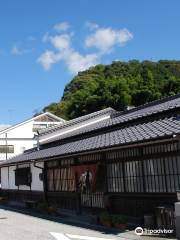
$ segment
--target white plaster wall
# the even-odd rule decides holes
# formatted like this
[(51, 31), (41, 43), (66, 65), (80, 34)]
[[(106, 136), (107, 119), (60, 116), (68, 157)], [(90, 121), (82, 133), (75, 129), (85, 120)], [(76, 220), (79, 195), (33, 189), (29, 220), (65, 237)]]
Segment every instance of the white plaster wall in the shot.
[[(42, 182), (39, 178), (39, 174), (42, 173), (42, 169), (41, 169), (34, 167), (33, 163), (31, 163), (32, 180), (31, 188), (32, 192), (33, 190), (36, 191), (44, 191), (43, 186), (43, 180)], [(36, 165), (42, 168), (44, 167), (44, 163), (42, 162), (40, 163), (36, 163)]]
[[(33, 120), (18, 125), (13, 128), (3, 132), (4, 133), (0, 133), (0, 145), (6, 145), (6, 132), (7, 134), (7, 145), (14, 145), (14, 153), (8, 153), (7, 157), (8, 159), (13, 157), (24, 152), (23, 149), (25, 150), (30, 149), (34, 147), (34, 144), (37, 144), (37, 142), (34, 138), (33, 140), (35, 132), (33, 132), (33, 124), (54, 124), (56, 125), (62, 123), (60, 122), (37, 122)], [(4, 153), (0, 153), (0, 160), (6, 160), (6, 154)]]
[[(23, 153), (23, 149), (26, 150), (32, 148), (34, 144), (38, 143), (36, 142), (38, 141), (34, 140), (33, 141), (34, 133), (32, 130), (34, 121), (29, 121), (31, 122), (26, 123), (16, 127), (16, 128), (8, 130), (7, 133), (7, 145), (14, 145), (14, 153), (8, 153), (7, 157), (8, 159), (13, 157), (19, 154)], [(0, 145), (6, 145), (6, 137), (5, 133), (1, 133), (3, 134), (0, 134)], [(0, 153), (0, 160), (6, 160), (6, 154), (4, 153)]]
[[(17, 126), (16, 127), (9, 130), (7, 130), (7, 138), (33, 138), (34, 134), (34, 132), (32, 130), (34, 121), (29, 121), (31, 122), (28, 122), (24, 124)], [(0, 134), (0, 138), (5, 138), (5, 133), (1, 133), (3, 134)]]
[(4, 167), (2, 168), (1, 169), (1, 188), (4, 189), (9, 189), (8, 176), (8, 167)]
[(9, 189), (13, 189), (11, 190), (15, 189), (19, 189), (18, 188), (15, 184), (15, 172), (16, 166), (9, 166)]
[[(39, 178), (39, 174), (42, 173), (42, 169), (41, 169), (34, 167), (33, 163), (29, 164), (24, 164), (18, 165), (18, 168), (23, 168), (31, 166), (30, 167), (32, 176), (32, 180), (31, 187), (30, 186), (22, 185), (19, 186), (19, 190), (25, 190), (40, 191), (44, 191), (43, 184), (43, 180), (42, 182)], [(16, 166), (9, 166), (9, 175), (8, 172), (8, 167), (5, 167), (1, 168), (1, 185), (2, 189), (9, 189), (13, 190), (18, 189), (18, 186), (15, 185), (15, 172)], [(42, 162), (38, 163), (36, 163), (36, 165), (42, 168), (44, 167), (44, 163)]]
[[(27, 150), (28, 149), (33, 148), (33, 145), (37, 143), (36, 140), (7, 140), (7, 144), (10, 145), (14, 145), (14, 153), (9, 153), (7, 154), (7, 158), (11, 158), (22, 153), (23, 153), (23, 149)], [(0, 160), (6, 160), (6, 154), (4, 153), (0, 153)], [(0, 145), (4, 145), (6, 144), (4, 140), (0, 140)]]
[(53, 125), (51, 124), (56, 125), (61, 124), (61, 122), (39, 122), (32, 120), (28, 122), (27, 122), (17, 125), (15, 125), (15, 127), (8, 130), (3, 132), (4, 133), (0, 133), (0, 138), (5, 138), (5, 132), (7, 133), (7, 138), (33, 138), (35, 133), (34, 131), (33, 133), (33, 124), (38, 124), (38, 125), (42, 124), (43, 126), (44, 124)]

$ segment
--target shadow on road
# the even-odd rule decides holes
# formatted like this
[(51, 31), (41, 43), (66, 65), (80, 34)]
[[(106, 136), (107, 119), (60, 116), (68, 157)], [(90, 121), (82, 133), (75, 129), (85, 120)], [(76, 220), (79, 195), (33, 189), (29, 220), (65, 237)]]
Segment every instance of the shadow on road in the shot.
[[(0, 205), (0, 209), (11, 211), (22, 214), (27, 215), (33, 217), (39, 218), (45, 220), (52, 221), (58, 223), (70, 225), (74, 227), (78, 227), (90, 230), (94, 230), (100, 232), (98, 233), (107, 234), (118, 235), (118, 234), (127, 232), (128, 231), (123, 231), (111, 228), (107, 228), (103, 226), (95, 224), (92, 224), (87, 222), (83, 222), (78, 220), (72, 219), (70, 217), (64, 216), (63, 217), (59, 216), (48, 215), (46, 214), (40, 213), (32, 209), (26, 209), (28, 208), (10, 206), (4, 205)], [(7, 219), (6, 217), (2, 217), (1, 219)]]

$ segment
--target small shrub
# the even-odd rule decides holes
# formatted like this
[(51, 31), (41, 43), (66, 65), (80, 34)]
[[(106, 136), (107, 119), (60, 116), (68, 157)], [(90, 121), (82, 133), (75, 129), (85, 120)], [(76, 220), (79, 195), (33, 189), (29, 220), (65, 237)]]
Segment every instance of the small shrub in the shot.
[(113, 225), (120, 224), (126, 224), (127, 222), (127, 217), (122, 215), (112, 215), (112, 221)]
[(103, 212), (100, 216), (100, 221), (103, 222), (111, 222), (111, 215), (109, 213), (105, 212)]
[(45, 201), (41, 202), (38, 202), (36, 208), (38, 211), (43, 212), (48, 212), (48, 207), (49, 209), (48, 203)]
[(52, 214), (53, 215), (57, 213), (57, 208), (54, 206), (49, 206), (47, 212), (48, 210), (48, 214)]

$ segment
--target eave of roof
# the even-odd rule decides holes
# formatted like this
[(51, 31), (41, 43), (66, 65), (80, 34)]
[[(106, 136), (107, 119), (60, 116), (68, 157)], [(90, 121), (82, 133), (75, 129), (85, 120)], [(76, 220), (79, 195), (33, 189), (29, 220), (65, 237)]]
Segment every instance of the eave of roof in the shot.
[(6, 161), (6, 162), (2, 163), (1, 166), (11, 164), (19, 162), (25, 162), (35, 160), (41, 160), (59, 156), (63, 156), (73, 154), (93, 151), (96, 150), (96, 151), (107, 148), (118, 146), (126, 145), (148, 141), (152, 141), (158, 139), (173, 137), (175, 135), (180, 135), (180, 120), (172, 117), (171, 118), (167, 118), (153, 121), (146, 123), (141, 124), (105, 133), (100, 134), (96, 136), (90, 136), (86, 138), (70, 142), (53, 147), (45, 149), (30, 153), (26, 153), (15, 157)]

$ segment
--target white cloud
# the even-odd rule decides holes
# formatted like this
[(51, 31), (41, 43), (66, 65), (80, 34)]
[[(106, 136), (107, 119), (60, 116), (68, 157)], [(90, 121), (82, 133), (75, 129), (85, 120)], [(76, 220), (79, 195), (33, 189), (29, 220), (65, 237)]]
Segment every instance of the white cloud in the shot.
[(11, 54), (14, 55), (23, 55), (24, 54), (24, 50), (19, 48), (15, 45), (14, 45), (11, 50)]
[(70, 72), (74, 74), (76, 74), (80, 71), (86, 70), (87, 69), (92, 66), (96, 65), (98, 63), (99, 57), (97, 54), (88, 54), (83, 56), (78, 52), (72, 49), (67, 49), (64, 53), (62, 58), (66, 63)]
[(49, 37), (49, 40), (56, 49), (61, 50), (66, 49), (70, 47), (71, 35), (72, 34), (64, 34), (62, 35), (57, 35), (53, 37)]
[(46, 50), (38, 59), (37, 61), (43, 66), (45, 70), (50, 70), (52, 64), (54, 64), (60, 60), (61, 58), (60, 54), (55, 53), (52, 51)]
[(64, 48), (60, 51), (53, 52), (53, 51), (46, 50), (38, 59), (38, 63), (39, 63), (43, 66), (45, 70), (50, 70), (51, 66), (61, 60), (65, 62), (67, 66), (69, 71), (73, 74), (77, 74), (80, 71), (86, 70), (88, 68), (98, 63), (99, 57), (97, 54), (88, 54), (83, 56), (78, 52), (73, 49), (74, 48), (66, 47), (68, 48)]
[(55, 49), (55, 51), (51, 51), (47, 50), (39, 57), (38, 62), (43, 66), (45, 70), (50, 70), (51, 66), (61, 60), (63, 60), (66, 64), (69, 70), (72, 74), (76, 74), (80, 71), (82, 71), (94, 65), (98, 62), (98, 58), (99, 58), (97, 54), (91, 54), (83, 55), (76, 51), (71, 47), (71, 43), (72, 33), (68, 33), (70, 34), (64, 34), (52, 36), (47, 35), (49, 36), (46, 37), (46, 41), (49, 41)]
[(126, 29), (115, 30), (111, 28), (100, 28), (98, 27), (95, 31), (95, 32), (91, 34), (86, 38), (85, 43), (86, 47), (94, 47), (99, 50), (102, 52), (100, 53), (107, 53), (111, 52), (111, 51), (115, 45), (121, 45), (121, 46), (133, 38), (133, 34), (131, 33)]
[(54, 26), (54, 30), (58, 31), (56, 32), (60, 32), (67, 31), (68, 30), (70, 26), (69, 23), (65, 22), (61, 22), (63, 23), (58, 23), (55, 25)]
[(74, 49), (72, 46), (72, 38), (73, 34), (69, 32), (69, 33), (55, 35), (53, 36), (48, 33), (47, 32), (43, 38), (43, 41), (49, 42), (54, 49), (55, 50), (47, 50), (39, 57), (37, 61), (43, 66), (45, 70), (49, 70), (53, 64), (57, 63), (57, 62), (61, 61), (65, 62), (68, 69), (72, 74), (76, 74), (80, 71), (85, 70), (94, 65), (98, 64), (103, 56), (111, 51), (116, 45), (122, 46), (128, 41), (132, 39), (133, 35), (127, 29), (123, 29), (115, 30), (111, 28), (100, 28), (97, 24), (93, 23), (88, 23), (88, 28), (92, 31), (90, 35), (85, 39), (85, 44), (87, 48), (92, 48), (90, 47), (96, 48), (96, 51), (93, 53), (82, 54)]

